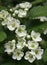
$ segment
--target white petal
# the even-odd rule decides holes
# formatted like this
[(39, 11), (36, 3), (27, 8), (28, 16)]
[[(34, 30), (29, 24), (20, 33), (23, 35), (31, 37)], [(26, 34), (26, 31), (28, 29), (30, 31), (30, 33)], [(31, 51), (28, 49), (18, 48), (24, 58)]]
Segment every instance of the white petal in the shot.
[(3, 26), (6, 25), (5, 21), (1, 21), (3, 22), (1, 23)]
[(18, 57), (17, 60), (21, 60), (21, 57)]
[(15, 61), (16, 58), (17, 57), (13, 55), (12, 57)]
[(9, 25), (7, 25), (7, 28), (12, 31), (15, 30), (15, 27), (13, 27)]
[(39, 60), (43, 58), (41, 57), (43, 56), (39, 55), (35, 57)]

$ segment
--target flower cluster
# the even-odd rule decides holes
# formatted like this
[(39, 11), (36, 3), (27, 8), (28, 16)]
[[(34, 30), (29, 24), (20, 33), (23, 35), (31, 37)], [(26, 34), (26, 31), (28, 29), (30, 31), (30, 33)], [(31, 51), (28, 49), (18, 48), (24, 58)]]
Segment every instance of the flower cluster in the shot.
[(9, 11), (3, 10), (0, 12), (0, 19), (3, 19), (1, 24), (4, 26), (6, 25), (8, 29), (12, 31), (19, 27), (20, 25), (20, 21), (19, 20), (12, 17), (8, 12)]
[(14, 13), (13, 14), (14, 17), (17, 16), (21, 18), (26, 17), (28, 11), (32, 6), (29, 2), (26, 2), (18, 4), (13, 8), (9, 10)]
[[(16, 60), (14, 59), (19, 60), (21, 60), (24, 55), (24, 59), (29, 61), (31, 63), (37, 59), (38, 60), (40, 60), (42, 58), (43, 52), (43, 48), (42, 50), (39, 44), (42, 40), (40, 33), (36, 32), (33, 30), (32, 29), (31, 34), (28, 34), (26, 28), (26, 26), (25, 25), (21, 25), (19, 19), (16, 19), (11, 16), (7, 11), (3, 10), (0, 12), (0, 18), (3, 19), (1, 23), (4, 27), (5, 26), (5, 24), (10, 31), (15, 31), (15, 34), (17, 39), (16, 40), (14, 39), (10, 41), (9, 40), (6, 44), (5, 42), (4, 48), (5, 46), (5, 52), (8, 52), (6, 53), (11, 54), (13, 59)], [(28, 10), (32, 5), (30, 3), (26, 2), (25, 3), (21, 3), (15, 6), (17, 7), (13, 8), (13, 9), (15, 13), (15, 14), (19, 14), (17, 15), (22, 18), (23, 17), (25, 17)], [(24, 54), (24, 52), (26, 49), (24, 48), (27, 48), (28, 52), (27, 50)], [(22, 9), (19, 9), (20, 8)]]
[[(16, 29), (16, 34), (17, 40), (7, 41), (9, 42), (5, 44), (5, 52), (9, 53), (7, 54), (12, 54), (12, 57), (15, 61), (15, 59), (20, 60), (21, 60), (24, 55), (24, 59), (29, 61), (31, 64), (34, 60), (35, 62), (35, 59), (40, 60), (42, 57), (43, 53), (43, 49), (41, 49), (40, 45), (39, 47), (39, 42), (43, 41), (42, 40), (41, 36), (40, 38), (40, 33), (36, 33), (35, 31), (32, 31), (30, 37), (29, 37), (26, 35), (27, 33), (26, 34), (24, 29), (26, 28), (22, 25), (20, 26), (22, 26), (21, 29), (23, 27), (22, 31), (19, 27), (17, 31)], [(24, 52), (24, 48), (26, 48), (28, 49), (28, 52), (27, 50), (25, 54)], [(23, 35), (22, 36), (22, 34), (23, 34)], [(27, 41), (27, 39), (28, 39), (28, 40)], [(27, 49), (25, 49), (25, 50), (26, 50)]]

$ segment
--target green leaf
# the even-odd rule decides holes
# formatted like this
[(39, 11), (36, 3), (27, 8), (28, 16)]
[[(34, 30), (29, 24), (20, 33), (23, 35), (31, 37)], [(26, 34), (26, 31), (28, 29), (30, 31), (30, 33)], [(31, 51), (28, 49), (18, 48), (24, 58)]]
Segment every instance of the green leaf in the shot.
[(3, 6), (0, 5), (0, 10), (4, 10), (2, 9), (7, 10), (7, 8)]
[(4, 47), (0, 47), (0, 53), (4, 52)]
[(29, 61), (23, 60), (23, 59), (19, 61), (15, 60), (16, 61), (10, 61), (10, 58), (8, 63), (8, 61), (6, 62), (5, 60), (5, 63), (0, 64), (3, 65), (35, 65), (34, 61), (33, 63), (27, 62)]
[(47, 27), (47, 22), (46, 22), (44, 23), (43, 23), (39, 25), (34, 26), (32, 29), (38, 31), (43, 32)]
[(36, 61), (36, 65), (44, 65), (43, 61), (41, 60), (36, 60), (35, 63)]
[[(47, 41), (43, 40), (42, 40), (40, 44), (42, 47), (42, 48), (46, 49), (47, 47)], [(43, 35), (43, 37), (44, 37), (44, 36)]]
[(40, 3), (42, 3), (46, 0), (36, 0), (31, 3), (32, 5), (36, 5)]
[(47, 5), (45, 6), (41, 6), (33, 7), (30, 11), (28, 15), (30, 19), (31, 18), (42, 16), (47, 16)]
[(4, 52), (4, 44), (0, 44), (0, 54), (3, 54)]
[[(29, 28), (29, 26), (27, 30), (30, 33), (32, 30), (38, 31), (38, 32), (43, 33), (44, 31), (47, 28), (47, 22), (45, 22), (43, 23), (41, 22), (39, 23), (39, 20), (38, 23), (36, 21), (35, 22), (33, 21), (34, 24), (32, 25), (32, 27)], [(35, 23), (36, 23), (36, 24)]]
[(5, 32), (1, 31), (0, 32), (0, 42), (4, 41), (5, 40), (7, 36)]
[(43, 55), (43, 59), (46, 63), (47, 61), (47, 49), (46, 49)]
[(16, 65), (12, 63), (3, 63), (5, 64), (0, 64), (3, 65)]

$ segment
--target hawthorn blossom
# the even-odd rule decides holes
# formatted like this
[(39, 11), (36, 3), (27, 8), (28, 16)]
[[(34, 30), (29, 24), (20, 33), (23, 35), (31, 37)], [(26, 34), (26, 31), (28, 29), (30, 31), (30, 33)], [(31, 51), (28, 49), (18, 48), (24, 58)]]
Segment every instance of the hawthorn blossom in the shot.
[(39, 45), (39, 43), (32, 41), (28, 41), (28, 48), (31, 50), (37, 49)]
[(42, 41), (42, 37), (41, 39), (40, 35), (41, 37), (40, 33), (33, 31), (31, 32), (31, 36), (33, 40), (33, 41), (38, 42)]
[(35, 55), (35, 56), (37, 59), (38, 60), (42, 59), (42, 57), (44, 50), (39, 47), (35, 50), (34, 49)]
[(5, 52), (7, 52), (9, 54), (13, 52), (15, 48), (15, 45), (16, 41), (14, 40), (10, 41), (9, 41), (5, 44), (4, 48), (5, 46)]
[(21, 25), (16, 29), (15, 33), (20, 37), (25, 37), (27, 33), (28, 32), (24, 29), (26, 29), (25, 25)]
[(17, 49), (15, 49), (13, 53), (12, 57), (15, 61), (15, 59), (20, 60), (21, 60), (24, 54), (21, 50)]
[(15, 28), (19, 27), (20, 23), (21, 22), (17, 19), (12, 19), (12, 21), (7, 24), (7, 28), (12, 31), (16, 29)]
[(27, 51), (25, 56), (24, 59), (30, 61), (28, 62), (33, 63), (35, 60), (36, 59), (33, 52), (31, 51)]

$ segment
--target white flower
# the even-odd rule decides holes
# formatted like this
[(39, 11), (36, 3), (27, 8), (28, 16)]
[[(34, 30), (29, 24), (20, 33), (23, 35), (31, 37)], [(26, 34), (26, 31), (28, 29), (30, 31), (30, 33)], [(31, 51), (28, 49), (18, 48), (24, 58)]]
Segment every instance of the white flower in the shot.
[(21, 50), (18, 49), (14, 49), (16, 50), (14, 51), (12, 57), (15, 61), (15, 59), (20, 60), (22, 59), (20, 58), (22, 58), (24, 54)]
[(21, 9), (19, 9), (18, 12), (18, 17), (20, 17), (21, 18), (26, 17), (27, 13), (27, 12)]
[(17, 10), (16, 9), (12, 15), (15, 17), (17, 14), (18, 16), (19, 11)]
[(28, 32), (24, 29), (26, 29), (25, 25), (20, 25), (19, 28), (16, 29), (15, 33), (20, 37), (25, 37), (27, 33)]
[(46, 35), (47, 33), (47, 29), (45, 29), (43, 33)]
[(38, 33), (34, 31), (31, 32), (31, 36), (33, 40), (34, 41), (38, 42), (42, 41), (42, 38), (40, 37), (40, 33)]
[(11, 14), (14, 16), (12, 17), (15, 17), (15, 13)]
[(5, 47), (5, 52), (7, 52), (9, 54), (14, 51), (15, 47), (15, 42), (17, 41), (13, 40), (12, 41), (8, 41), (8, 43), (6, 43), (4, 47)]
[(7, 24), (7, 28), (12, 31), (16, 29), (15, 28), (19, 27), (20, 23), (21, 22), (17, 19), (13, 19), (12, 21)]
[(25, 57), (24, 56), (25, 60), (27, 60), (31, 63), (36, 59), (34, 55), (34, 52), (32, 51), (27, 51)]
[(15, 10), (14, 13), (17, 14), (18, 14), (18, 10)]
[(26, 37), (28, 38), (26, 39), (28, 39), (32, 38), (31, 37), (28, 33)]
[(18, 40), (17, 48), (20, 49), (24, 48), (24, 47), (26, 44), (26, 40), (22, 38)]
[(47, 17), (43, 16), (44, 17), (38, 17), (40, 18), (40, 22), (41, 21), (44, 22), (42, 21), (47, 21)]
[[(29, 9), (30, 7), (31, 9), (32, 4), (28, 3), (30, 2), (27, 2), (18, 4), (13, 8), (12, 8), (14, 12), (12, 15), (15, 17), (17, 13), (18, 17), (22, 18), (25, 17), (26, 17), (27, 13), (27, 12)], [(11, 9), (10, 10), (11, 12)]]
[(3, 19), (7, 17), (9, 14), (6, 10), (1, 10), (0, 14), (0, 18), (4, 18)]
[(28, 3), (30, 2), (26, 2), (24, 3), (20, 3), (19, 6), (21, 8), (26, 8), (24, 9), (29, 8), (27, 9), (31, 8), (32, 4)]
[(39, 47), (35, 50), (34, 50), (36, 58), (39, 60), (42, 58), (43, 52), (44, 50)]
[(10, 9), (10, 12), (13, 12), (13, 9)]
[(32, 41), (28, 41), (28, 48), (31, 50), (37, 49), (39, 45), (39, 43)]
[(1, 22), (3, 23), (1, 23), (3, 26), (8, 24), (13, 18), (12, 19), (11, 15), (8, 15), (5, 19), (4, 17), (4, 21)]

